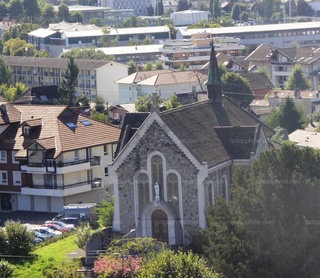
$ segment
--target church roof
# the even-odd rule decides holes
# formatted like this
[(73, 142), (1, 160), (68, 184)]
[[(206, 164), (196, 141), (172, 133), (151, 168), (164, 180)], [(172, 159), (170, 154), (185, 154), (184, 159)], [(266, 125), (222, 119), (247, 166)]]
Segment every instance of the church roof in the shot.
[[(197, 102), (162, 112), (159, 115), (170, 129), (180, 140), (199, 162), (207, 163), (209, 168), (219, 164), (230, 159), (249, 159), (251, 152), (255, 151), (257, 140), (257, 134), (262, 128), (267, 137), (271, 137), (274, 133), (272, 129), (262, 123), (255, 117), (228, 98), (224, 96), (223, 101), (223, 105), (217, 105), (217, 103), (207, 100)], [(151, 113), (127, 113), (124, 122), (116, 152), (116, 157), (134, 135), (138, 129)]]
[[(161, 113), (163, 119), (170, 128), (178, 137), (181, 141), (195, 156), (199, 161), (207, 163), (209, 167), (219, 164), (231, 158), (240, 159), (246, 159), (248, 154), (254, 151), (251, 146), (244, 146), (237, 152), (233, 151), (232, 139), (250, 140), (254, 142), (253, 138), (257, 125), (261, 124), (264, 131), (267, 137), (271, 137), (273, 132), (270, 128), (263, 124), (256, 118), (229, 99), (224, 97), (223, 105), (219, 105), (209, 100), (199, 102), (176, 109), (169, 110)], [(225, 127), (223, 130), (218, 129)]]

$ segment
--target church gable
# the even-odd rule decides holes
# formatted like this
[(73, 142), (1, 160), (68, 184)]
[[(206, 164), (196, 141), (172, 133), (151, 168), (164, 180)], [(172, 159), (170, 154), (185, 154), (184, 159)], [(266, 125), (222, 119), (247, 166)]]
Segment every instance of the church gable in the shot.
[[(151, 216), (154, 209), (163, 209), (173, 221), (178, 221), (176, 225), (181, 230), (188, 226), (195, 228), (199, 225), (198, 204), (198, 189), (197, 176), (199, 171), (193, 163), (182, 150), (180, 145), (174, 142), (158, 122), (154, 121), (116, 170), (118, 181), (118, 185), (121, 222), (120, 229), (124, 232), (129, 231), (134, 228), (137, 230), (137, 235), (144, 236), (153, 236), (147, 228), (141, 220)], [(182, 234), (181, 232), (174, 236), (171, 233), (171, 243), (182, 242)], [(156, 183), (159, 187), (159, 193), (157, 198), (155, 187)], [(186, 221), (186, 225), (182, 224)]]

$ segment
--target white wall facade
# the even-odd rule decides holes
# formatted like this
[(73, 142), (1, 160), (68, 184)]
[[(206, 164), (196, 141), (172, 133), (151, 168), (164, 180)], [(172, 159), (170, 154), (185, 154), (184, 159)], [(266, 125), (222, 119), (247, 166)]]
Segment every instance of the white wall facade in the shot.
[(115, 62), (111, 62), (101, 67), (96, 70), (97, 86), (97, 96), (101, 97), (110, 104), (119, 104), (119, 92), (117, 84), (113, 82), (127, 76), (128, 76), (128, 66), (126, 65)]

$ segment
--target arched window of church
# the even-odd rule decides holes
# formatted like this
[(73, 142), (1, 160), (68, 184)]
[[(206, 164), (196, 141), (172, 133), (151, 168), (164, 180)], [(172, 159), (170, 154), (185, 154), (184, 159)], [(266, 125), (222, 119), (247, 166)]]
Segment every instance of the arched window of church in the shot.
[(208, 191), (209, 205), (212, 206), (213, 206), (214, 194), (213, 184), (210, 182), (208, 186)]
[(138, 176), (137, 180), (138, 190), (138, 199), (139, 209), (139, 213), (141, 213), (144, 208), (150, 201), (149, 195), (150, 196), (149, 192), (149, 188), (148, 177), (146, 174), (142, 173), (141, 172)]
[(222, 184), (222, 197), (226, 199), (228, 202), (228, 187), (227, 180), (226, 176), (223, 176), (221, 184)]
[(179, 195), (178, 178), (176, 174), (172, 173), (169, 173), (167, 177), (167, 198), (168, 202), (172, 204), (172, 205), (175, 209), (177, 213), (178, 216), (179, 214)]
[(152, 174), (152, 188), (157, 182), (159, 186), (159, 195), (161, 200), (164, 200), (164, 189), (163, 170), (163, 163), (162, 159), (159, 155), (155, 155), (151, 158)]

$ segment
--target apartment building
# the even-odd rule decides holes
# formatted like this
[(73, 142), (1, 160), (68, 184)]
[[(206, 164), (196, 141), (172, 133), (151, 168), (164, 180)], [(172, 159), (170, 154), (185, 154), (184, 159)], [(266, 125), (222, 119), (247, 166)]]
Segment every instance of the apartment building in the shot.
[[(191, 39), (169, 40), (165, 40), (163, 46), (160, 50), (162, 53), (159, 59), (164, 62), (164, 69), (177, 69), (180, 67), (181, 63), (190, 69), (200, 69), (209, 62), (210, 57), (211, 45), (210, 45), (213, 39), (211, 34), (202, 32), (202, 33), (193, 34)], [(239, 39), (234, 38), (230, 37), (220, 37), (215, 39), (215, 48), (217, 54), (221, 53), (230, 55), (235, 56), (241, 55), (245, 48), (245, 46), (239, 44)]]
[[(118, 86), (113, 82), (128, 75), (128, 67), (129, 66), (112, 61), (100, 60), (87, 60), (77, 59), (75, 61), (79, 69), (78, 82), (76, 89), (76, 96), (87, 95), (89, 99), (94, 100), (97, 96), (101, 97), (106, 101), (110, 103), (117, 103), (118, 99)], [(63, 79), (68, 66), (69, 59), (63, 58), (45, 58), (29, 57), (7, 56), (3, 56), (7, 66), (11, 68), (13, 81), (14, 83), (21, 82), (25, 84), (29, 87), (33, 87), (45, 85), (59, 85)]]
[(99, 202), (105, 198), (106, 192), (110, 192), (111, 182), (109, 178), (108, 165), (113, 160), (113, 156), (120, 133), (118, 128), (96, 121), (84, 116), (65, 106), (31, 105), (12, 105), (3, 101), (1, 107), (0, 130), (0, 152), (1, 156), (0, 167), (0, 210), (19, 210), (30, 211), (59, 212), (64, 204), (75, 203)]

